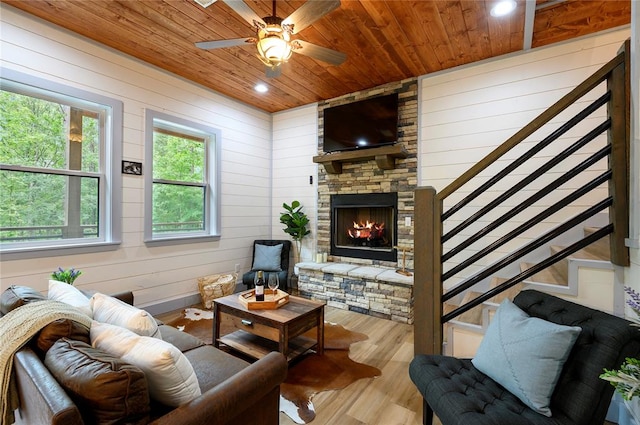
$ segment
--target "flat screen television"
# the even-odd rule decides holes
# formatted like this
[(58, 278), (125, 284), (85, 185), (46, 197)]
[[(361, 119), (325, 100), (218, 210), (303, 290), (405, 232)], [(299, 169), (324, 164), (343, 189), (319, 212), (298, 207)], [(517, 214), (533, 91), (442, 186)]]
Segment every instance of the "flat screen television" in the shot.
[(324, 112), (323, 151), (327, 153), (331, 152), (370, 148), (393, 144), (397, 142), (398, 119), (398, 93), (375, 97), (347, 104), (326, 108)]

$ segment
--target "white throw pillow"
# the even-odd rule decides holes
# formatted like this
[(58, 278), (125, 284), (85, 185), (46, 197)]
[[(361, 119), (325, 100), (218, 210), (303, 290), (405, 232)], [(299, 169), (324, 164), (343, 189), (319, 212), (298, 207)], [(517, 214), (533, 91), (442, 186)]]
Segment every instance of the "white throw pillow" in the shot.
[(90, 300), (79, 290), (72, 285), (67, 283), (54, 280), (49, 280), (48, 294), (47, 292), (48, 299), (54, 300), (66, 303), (79, 309), (83, 313), (92, 318), (92, 310)]
[(161, 338), (160, 330), (154, 318), (145, 311), (130, 305), (116, 298), (99, 293), (95, 293), (91, 299), (91, 306), (93, 310), (93, 319), (97, 321), (123, 327), (132, 331), (141, 336), (151, 336), (157, 338)]
[(94, 321), (91, 327), (90, 334), (91, 342), (93, 346), (117, 357), (139, 368), (145, 373), (151, 398), (165, 405), (175, 407), (187, 403), (200, 396), (201, 392), (195, 372), (191, 364), (180, 350), (171, 344), (159, 339), (138, 335), (124, 328)]

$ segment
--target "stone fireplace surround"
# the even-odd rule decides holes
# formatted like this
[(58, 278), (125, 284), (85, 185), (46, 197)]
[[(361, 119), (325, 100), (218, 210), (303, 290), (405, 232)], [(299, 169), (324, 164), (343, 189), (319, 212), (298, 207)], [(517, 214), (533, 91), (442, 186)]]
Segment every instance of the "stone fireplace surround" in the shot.
[[(330, 223), (331, 217), (330, 197), (335, 194), (387, 193), (396, 191), (398, 198), (396, 218), (397, 223), (397, 245), (411, 250), (406, 252), (406, 268), (411, 270), (413, 266), (413, 233), (414, 191), (417, 185), (417, 148), (418, 86), (417, 79), (409, 79), (354, 93), (320, 103), (318, 107), (319, 138), (317, 151), (322, 155), (323, 113), (325, 108), (357, 101), (370, 97), (397, 92), (399, 96), (398, 142), (402, 143), (408, 154), (406, 158), (395, 158), (395, 169), (381, 170), (373, 160), (343, 162), (341, 174), (328, 174), (324, 167), (318, 167), (318, 187), (317, 252), (330, 254)], [(398, 250), (393, 261), (330, 255), (327, 263), (300, 263), (296, 265), (299, 274), (298, 289), (301, 295), (326, 301), (328, 305), (406, 323), (413, 323), (413, 279), (394, 272), (402, 266), (402, 251)]]

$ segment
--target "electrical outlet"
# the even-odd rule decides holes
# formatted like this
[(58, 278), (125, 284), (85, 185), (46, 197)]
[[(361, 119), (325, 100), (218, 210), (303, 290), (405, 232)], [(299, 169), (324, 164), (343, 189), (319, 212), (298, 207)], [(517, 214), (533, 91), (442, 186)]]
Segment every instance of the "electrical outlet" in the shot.
[(239, 273), (240, 271), (240, 264), (235, 264), (235, 273)]

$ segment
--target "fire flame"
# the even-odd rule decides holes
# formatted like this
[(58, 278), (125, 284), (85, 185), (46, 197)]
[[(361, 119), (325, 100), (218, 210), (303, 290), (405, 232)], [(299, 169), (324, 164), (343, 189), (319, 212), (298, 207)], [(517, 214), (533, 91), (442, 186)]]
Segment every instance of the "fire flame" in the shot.
[(346, 229), (350, 237), (356, 239), (363, 239), (372, 240), (382, 238), (384, 234), (385, 224), (381, 223), (371, 222), (367, 219), (366, 223), (359, 223), (353, 222), (353, 229)]

